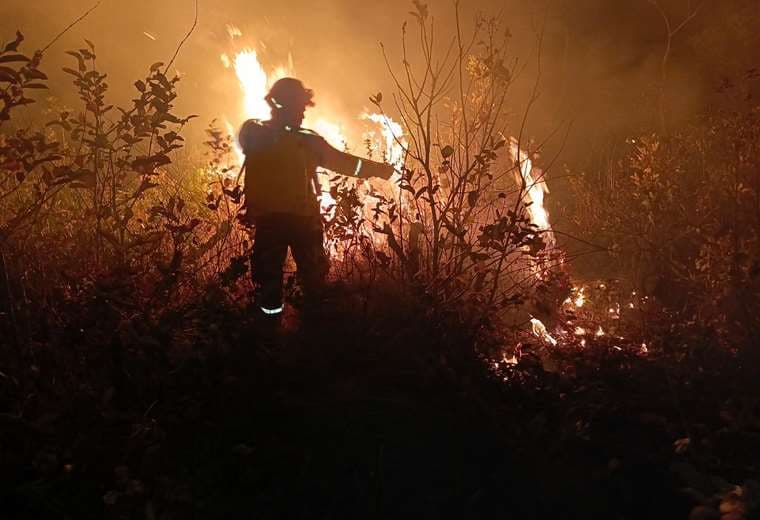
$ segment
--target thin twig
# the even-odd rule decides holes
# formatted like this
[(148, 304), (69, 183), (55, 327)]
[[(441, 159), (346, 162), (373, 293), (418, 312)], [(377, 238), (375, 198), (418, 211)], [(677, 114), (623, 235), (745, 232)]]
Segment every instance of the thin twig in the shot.
[(98, 7), (102, 2), (102, 0), (99, 0), (95, 5), (88, 10), (82, 15), (70, 24), (62, 31), (49, 43), (39, 52), (43, 54), (53, 45), (66, 33), (71, 29), (77, 24), (85, 18)]
[(199, 0), (195, 0), (195, 14), (194, 21), (192, 26), (186, 35), (181, 41), (178, 46), (173, 56), (167, 65), (165, 69), (164, 74), (166, 74), (173, 63), (176, 59), (182, 47), (192, 34), (197, 26), (198, 20), (199, 4)]

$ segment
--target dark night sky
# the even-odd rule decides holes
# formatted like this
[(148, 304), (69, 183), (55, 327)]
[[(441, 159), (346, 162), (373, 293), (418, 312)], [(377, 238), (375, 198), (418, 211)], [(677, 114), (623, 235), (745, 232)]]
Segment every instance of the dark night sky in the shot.
[[(543, 17), (547, 20), (540, 99), (529, 130), (538, 139), (567, 118), (575, 120), (571, 146), (610, 132), (631, 132), (654, 123), (652, 97), (656, 84), (658, 63), (662, 54), (664, 30), (661, 20), (648, 0), (477, 0), (463, 6), (463, 18), (470, 19), (475, 12), (501, 13), (513, 36), (512, 55), (525, 60), (534, 60), (535, 38), (532, 29)], [(266, 61), (283, 62), (291, 51), (297, 72), (336, 113), (355, 114), (367, 105), (367, 96), (389, 86), (378, 43), (383, 40), (394, 53), (402, 21), (409, 18), (410, 2), (398, 0), (368, 3), (361, 8), (350, 0), (266, 2), (259, 0), (200, 1), (200, 24), (175, 64), (184, 75), (180, 90), (179, 112), (199, 113), (205, 122), (234, 110), (240, 98), (235, 78), (220, 65), (219, 54), (230, 49), (225, 27), (229, 22), (239, 26), (249, 44), (267, 43)], [(167, 61), (193, 20), (193, 0), (130, 0), (104, 0), (98, 10), (68, 33), (49, 53), (47, 71), (58, 69), (70, 60), (63, 51), (80, 46), (84, 37), (97, 44), (100, 67), (109, 72), (118, 98), (125, 98), (134, 80), (154, 61)], [(735, 78), (758, 63), (760, 0), (708, 0), (694, 21), (676, 39), (670, 74), (671, 103), (675, 121), (697, 114), (715, 100), (714, 91), (724, 78)], [(38, 0), (32, 1), (6, 0), (0, 8), (0, 40), (10, 40), (18, 27), (28, 36), (27, 50), (41, 46), (95, 2), (88, 0)], [(428, 5), (444, 27), (451, 20), (452, 2), (435, 0)], [(524, 105), (533, 70), (529, 68), (511, 100), (516, 111)], [(689, 0), (660, 0), (676, 23), (684, 16)], [(144, 35), (144, 31), (156, 36), (155, 41)]]

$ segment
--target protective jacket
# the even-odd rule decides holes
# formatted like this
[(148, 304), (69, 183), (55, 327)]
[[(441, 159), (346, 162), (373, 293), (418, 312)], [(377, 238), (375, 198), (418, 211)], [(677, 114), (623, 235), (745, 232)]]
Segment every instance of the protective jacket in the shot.
[(268, 214), (286, 214), (302, 216), (319, 216), (319, 205), (317, 199), (319, 188), (315, 171), (320, 166), (344, 175), (366, 178), (376, 176), (388, 179), (392, 171), (389, 166), (357, 157), (336, 149), (317, 133), (301, 128), (278, 127), (268, 121), (248, 120), (242, 125), (239, 136), (239, 142), (245, 155), (245, 177), (244, 190), (247, 214), (251, 218)]

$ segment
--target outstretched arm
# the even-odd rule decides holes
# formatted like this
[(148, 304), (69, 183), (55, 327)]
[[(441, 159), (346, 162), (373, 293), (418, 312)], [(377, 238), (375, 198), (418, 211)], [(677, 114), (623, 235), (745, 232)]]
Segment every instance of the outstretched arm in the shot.
[(391, 165), (373, 161), (355, 156), (338, 150), (331, 146), (321, 138), (322, 143), (321, 148), (321, 157), (320, 166), (336, 172), (343, 175), (365, 179), (373, 177), (378, 177), (387, 180), (392, 176), (394, 169)]

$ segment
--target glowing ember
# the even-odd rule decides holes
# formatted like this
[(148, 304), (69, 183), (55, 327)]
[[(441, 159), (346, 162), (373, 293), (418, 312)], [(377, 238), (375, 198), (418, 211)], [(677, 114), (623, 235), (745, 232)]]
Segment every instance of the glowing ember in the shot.
[(585, 301), (584, 288), (580, 288), (573, 302), (576, 307), (581, 307), (584, 305)]
[(514, 365), (518, 364), (519, 360), (518, 359), (515, 355), (513, 355), (509, 358), (503, 357), (502, 362), (508, 365)]

